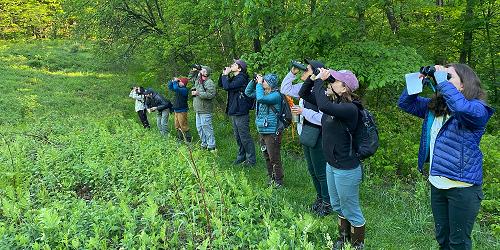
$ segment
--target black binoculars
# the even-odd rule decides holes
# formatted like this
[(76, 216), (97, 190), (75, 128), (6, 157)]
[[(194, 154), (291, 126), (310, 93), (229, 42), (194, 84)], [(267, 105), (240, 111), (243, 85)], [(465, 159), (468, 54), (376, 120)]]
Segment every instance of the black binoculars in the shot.
[(197, 70), (201, 70), (202, 68), (203, 67), (199, 64), (194, 64), (192, 65), (191, 66), (191, 67), (197, 69)]
[[(426, 77), (434, 77), (434, 73), (436, 72), (436, 68), (433, 66), (422, 66), (419, 71), (420, 73)], [(447, 76), (447, 80), (450, 80), (451, 78), (451, 74), (448, 73)]]
[(291, 63), (292, 67), (296, 68), (300, 70), (305, 71), (307, 70), (307, 65), (305, 65), (299, 62), (300, 61), (292, 60)]

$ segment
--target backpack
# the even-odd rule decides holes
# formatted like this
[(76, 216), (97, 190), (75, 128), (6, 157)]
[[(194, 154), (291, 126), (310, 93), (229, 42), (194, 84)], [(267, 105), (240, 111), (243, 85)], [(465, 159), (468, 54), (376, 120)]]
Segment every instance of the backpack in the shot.
[(256, 106), (256, 99), (248, 96), (245, 93), (245, 88), (243, 88), (241, 89), (240, 90), (239, 96), (240, 102), (242, 98), (243, 103), (248, 110), (254, 110)]
[(356, 106), (359, 108), (358, 125), (354, 134), (354, 136), (347, 128), (347, 130), (351, 136), (351, 149), (353, 146), (353, 136), (354, 138), (354, 145), (355, 151), (360, 160), (363, 160), (375, 154), (379, 146), (379, 139), (377, 125), (376, 127), (374, 116), (366, 109), (359, 103), (355, 102)]
[(277, 134), (285, 129), (289, 127), (292, 122), (292, 114), (291, 109), (288, 103), (284, 94), (280, 93), (281, 99), (280, 111), (278, 112), (274, 106), (272, 105), (269, 106), (273, 112), (277, 115), (278, 119), (278, 121)]

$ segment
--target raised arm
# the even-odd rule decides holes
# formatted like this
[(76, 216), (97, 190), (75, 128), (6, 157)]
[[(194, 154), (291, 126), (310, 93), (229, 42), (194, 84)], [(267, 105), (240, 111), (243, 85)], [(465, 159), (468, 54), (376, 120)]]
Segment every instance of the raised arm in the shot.
[(485, 104), (480, 101), (476, 99), (471, 100), (467, 100), (461, 92), (454, 86), (449, 81), (445, 81), (437, 85), (437, 89), (443, 96), (446, 101), (448, 107), (453, 114), (458, 120), (460, 122), (469, 127), (480, 128), (485, 126), (492, 112)]
[(316, 103), (316, 99), (313, 92), (312, 93), (312, 89), (314, 85), (313, 81), (309, 77), (302, 85), (301, 89), (299, 91), (299, 96), (306, 101), (312, 104), (317, 106)]
[(221, 76), (222, 88), (228, 91), (238, 89), (240, 89), (246, 86), (247, 82), (245, 81), (245, 77), (240, 77), (236, 76), (231, 80), (228, 79), (230, 78), (226, 75), (223, 75)]
[(259, 103), (270, 105), (274, 105), (279, 103), (281, 97), (279, 92), (278, 91), (274, 91), (266, 95), (264, 91), (262, 84), (257, 84), (256, 89), (256, 101)]
[(428, 111), (428, 105), (430, 101), (430, 98), (427, 98), (419, 97), (418, 94), (410, 95), (408, 95), (407, 89), (408, 88), (404, 87), (403, 91), (398, 101), (398, 106), (404, 111), (415, 116), (422, 118), (424, 118), (426, 114)]
[(292, 82), (296, 79), (296, 75), (291, 72), (293, 71), (290, 71), (283, 80), (281, 84), (281, 87), (280, 92), (286, 95), (288, 95), (294, 97), (299, 97), (299, 92), (303, 84), (301, 83), (300, 83), (293, 85)]
[(357, 114), (358, 110), (354, 103), (343, 103), (345, 102), (338, 103), (334, 103), (329, 100), (325, 93), (325, 89), (323, 86), (323, 79), (316, 79), (314, 83), (314, 91), (317, 103), (319, 110), (328, 115), (336, 117), (338, 119), (346, 121), (352, 120), (354, 116), (357, 120)]
[(246, 88), (245, 89), (245, 95), (247, 95), (249, 97), (255, 98), (256, 96), (256, 90), (255, 81), (253, 80), (251, 80), (248, 84)]

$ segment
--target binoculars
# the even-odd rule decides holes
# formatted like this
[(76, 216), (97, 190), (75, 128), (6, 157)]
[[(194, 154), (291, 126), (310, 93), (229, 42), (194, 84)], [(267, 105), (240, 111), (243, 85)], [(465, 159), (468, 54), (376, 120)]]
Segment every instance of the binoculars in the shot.
[(197, 70), (201, 70), (202, 68), (203, 67), (199, 64), (194, 64), (192, 65), (191, 66), (191, 67), (197, 69)]
[(300, 61), (292, 60), (291, 63), (292, 67), (294, 67), (300, 70), (305, 71), (307, 70), (307, 65), (305, 65), (299, 62)]
[[(436, 68), (433, 66), (422, 66), (419, 71), (420, 73), (426, 77), (434, 77), (434, 73), (436, 72)], [(451, 74), (447, 73), (447, 80), (450, 80), (451, 78)]]
[[(301, 62), (294, 60), (291, 61), (291, 66), (298, 69), (303, 71), (307, 71), (307, 64), (302, 64)], [(312, 67), (312, 72), (314, 75), (318, 75), (320, 72), (319, 68), (316, 68)], [(334, 81), (336, 80), (332, 78), (330, 78), (326, 80), (329, 81), (331, 80)]]

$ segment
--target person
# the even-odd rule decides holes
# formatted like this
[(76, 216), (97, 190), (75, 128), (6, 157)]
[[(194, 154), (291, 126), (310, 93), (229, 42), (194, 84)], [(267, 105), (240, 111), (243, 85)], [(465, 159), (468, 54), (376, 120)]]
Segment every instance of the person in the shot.
[(144, 91), (145, 91), (143, 87), (133, 87), (129, 95), (129, 97), (135, 99), (135, 111), (137, 112), (139, 119), (141, 122), (144, 128), (148, 128), (149, 129), (150, 127), (147, 116), (147, 108), (145, 104), (144, 95)]
[(167, 127), (169, 112), (172, 107), (172, 103), (160, 94), (156, 92), (151, 88), (149, 88), (144, 91), (146, 101), (146, 105), (148, 108), (148, 112), (157, 112), (157, 126), (162, 136), (168, 135), (168, 127)]
[[(300, 98), (299, 107), (292, 107), (292, 111), (300, 116), (300, 121), (297, 127), (301, 139), (302, 147), (308, 168), (309, 173), (316, 191), (316, 198), (314, 202), (311, 206), (311, 210), (319, 216), (325, 216), (331, 213), (331, 209), (330, 200), (326, 178), (326, 163), (322, 148), (321, 137), (321, 121), (322, 113), (317, 106)], [(290, 71), (283, 80), (281, 86), (281, 93), (294, 97), (299, 97), (299, 91), (304, 83), (292, 84), (300, 70), (292, 66)], [(307, 70), (303, 72), (300, 78), (303, 81), (310, 80), (309, 78), (312, 74), (314, 68), (321, 68), (325, 66), (320, 62), (313, 60), (308, 60)], [(309, 140), (302, 140), (302, 138), (306, 138)]]
[[(352, 134), (348, 131), (355, 131), (360, 128), (359, 109), (356, 101), (357, 97), (353, 92), (360, 87), (357, 78), (351, 71), (345, 70), (335, 71), (321, 68), (318, 75), (313, 77), (314, 81), (306, 81), (299, 92), (301, 98), (318, 106), (323, 115), (321, 119), (323, 152), (327, 162), (326, 167), (327, 182), (332, 209), (338, 214), (339, 235), (333, 249), (341, 249), (348, 240), (355, 249), (363, 249), (365, 233), (365, 219), (361, 210), (359, 199), (359, 189), (362, 179), (362, 170), (361, 163), (353, 149)], [(327, 84), (325, 93), (325, 80)], [(315, 99), (311, 98), (313, 94)]]
[(282, 135), (281, 131), (278, 130), (278, 114), (275, 112), (281, 110), (281, 96), (279, 92), (278, 79), (277, 75), (273, 74), (266, 74), (263, 78), (260, 74), (256, 78), (256, 83), (253, 79), (247, 86), (244, 93), (248, 96), (256, 98), (257, 106), (257, 112), (255, 122), (258, 131), (260, 135), (260, 141), (261, 147), (266, 163), (269, 180), (268, 184), (280, 187), (283, 185), (283, 170), (280, 151)]
[(177, 138), (182, 141), (191, 142), (192, 138), (189, 130), (188, 117), (187, 113), (189, 109), (188, 106), (188, 90), (187, 88), (188, 78), (175, 78), (168, 82), (168, 88), (173, 91), (174, 91), (175, 95), (173, 102), (174, 120), (175, 128), (177, 132)]
[(441, 249), (472, 249), (471, 232), (483, 198), (482, 187), (482, 154), (479, 148), (480, 141), (488, 121), (494, 111), (486, 103), (486, 95), (476, 74), (470, 67), (464, 64), (450, 64), (445, 66), (436, 65), (434, 76), (437, 84), (435, 88), (436, 91), (432, 98), (421, 97), (417, 94), (409, 95), (405, 87), (399, 99), (398, 105), (401, 109), (408, 113), (423, 119), (422, 131), (418, 156), (418, 169), (422, 173), (424, 162), (429, 161), (429, 175), (428, 179), (431, 185), (431, 205), (435, 226), (435, 237)]
[(216, 95), (216, 89), (214, 83), (210, 77), (212, 69), (207, 66), (199, 66), (199, 68), (193, 68), (190, 73), (189, 76), (194, 85), (194, 86), (191, 90), (191, 94), (193, 97), (193, 106), (196, 113), (196, 126), (201, 142), (201, 148), (216, 152), (216, 143), (212, 121), (212, 115), (214, 106), (213, 102)]
[[(221, 82), (222, 88), (228, 92), (226, 112), (230, 117), (232, 123), (233, 131), (235, 137), (239, 148), (237, 157), (233, 164), (238, 164), (242, 163), (246, 166), (252, 166), (256, 164), (255, 145), (250, 133), (249, 124), (249, 111), (252, 107), (252, 105), (243, 94), (249, 81), (247, 73), (247, 65), (245, 61), (238, 59), (229, 67), (225, 68), (221, 76)], [(232, 72), (234, 77), (230, 78), (228, 76)]]

